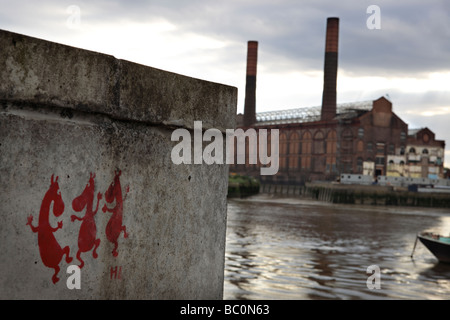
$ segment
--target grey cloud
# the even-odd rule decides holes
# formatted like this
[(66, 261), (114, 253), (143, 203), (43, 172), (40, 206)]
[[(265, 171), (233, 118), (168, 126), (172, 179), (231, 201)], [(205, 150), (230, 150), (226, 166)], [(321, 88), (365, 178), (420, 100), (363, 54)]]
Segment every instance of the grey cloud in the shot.
[(0, 14), (3, 24), (36, 25), (52, 28), (48, 8), (64, 8), (71, 4), (78, 5), (82, 10), (82, 18), (94, 24), (104, 21), (120, 23), (124, 21), (142, 22), (150, 22), (156, 19), (164, 19), (177, 26), (180, 32), (191, 32), (234, 43), (241, 42), (245, 46), (246, 40), (259, 40), (260, 50), (273, 58), (275, 67), (290, 69), (294, 67), (305, 71), (321, 69), (323, 64), (326, 18), (330, 16), (340, 16), (340, 44), (339, 67), (349, 73), (356, 75), (407, 75), (442, 70), (450, 70), (450, 22), (448, 18), (450, 6), (446, 1), (378, 1), (381, 11), (381, 30), (367, 30), (366, 21), (369, 16), (365, 11), (372, 1), (347, 0), (338, 2), (329, 0), (281, 1), (213, 1), (201, 0), (181, 1), (145, 0), (129, 1), (120, 0), (110, 1), (72, 1), (65, 4), (55, 1), (33, 2), (20, 0), (8, 5), (16, 9), (10, 14)]

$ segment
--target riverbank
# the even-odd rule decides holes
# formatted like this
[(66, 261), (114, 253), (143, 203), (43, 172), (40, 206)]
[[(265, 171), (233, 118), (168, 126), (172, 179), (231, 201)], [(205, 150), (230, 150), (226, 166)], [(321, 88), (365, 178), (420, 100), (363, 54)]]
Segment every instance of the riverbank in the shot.
[(260, 192), (260, 184), (258, 180), (252, 177), (247, 176), (243, 176), (234, 174), (235, 175), (229, 175), (228, 186), (228, 191), (227, 198), (240, 198), (249, 196), (257, 194)]
[(293, 196), (316, 200), (337, 204), (353, 204), (377, 206), (402, 206), (417, 207), (440, 208), (450, 208), (450, 193), (429, 192), (425, 193), (408, 191), (406, 188), (401, 188), (389, 186), (369, 185), (348, 185), (332, 183), (321, 183), (315, 182), (313, 183), (307, 183), (303, 186), (295, 185), (276, 185), (262, 184), (259, 189), (260, 193), (276, 194)]

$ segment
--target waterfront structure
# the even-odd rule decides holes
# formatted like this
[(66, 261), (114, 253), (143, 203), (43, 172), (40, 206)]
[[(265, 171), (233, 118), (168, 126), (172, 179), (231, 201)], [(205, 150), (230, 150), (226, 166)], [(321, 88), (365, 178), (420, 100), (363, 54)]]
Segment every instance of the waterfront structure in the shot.
[[(443, 162), (445, 141), (435, 139), (435, 134), (428, 128), (409, 130), (407, 123), (394, 113), (391, 101), (384, 96), (375, 100), (341, 104), (336, 103), (336, 91), (338, 56), (339, 18), (328, 18), (327, 23), (324, 70), (324, 82), (321, 106), (263, 112), (256, 112), (255, 94), (256, 84), (256, 48), (255, 41), (249, 41), (248, 46), (246, 95), (251, 92), (245, 99), (244, 115), (237, 114), (237, 127), (246, 130), (250, 128), (259, 129), (279, 129), (279, 172), (272, 176), (259, 176), (261, 163), (251, 164), (247, 160), (245, 165), (235, 164), (230, 166), (230, 171), (260, 178), (262, 182), (268, 182), (280, 184), (301, 184), (307, 181), (320, 180), (336, 180), (341, 173), (362, 174), (374, 177), (381, 176), (393, 176), (443, 178)], [(249, 157), (248, 146), (245, 157)], [(270, 140), (267, 147), (270, 149)]]
[[(0, 29), (0, 240), (0, 250), (3, 254), (0, 266), (0, 299), (129, 300), (219, 300), (223, 298), (227, 208), (228, 166), (224, 164), (177, 165), (171, 159), (174, 143), (171, 138), (175, 128), (197, 135), (196, 122), (203, 123), (203, 128), (222, 135), (235, 125), (237, 88), (210, 82), (119, 59), (112, 56), (56, 43)], [(182, 152), (196, 154), (196, 146), (190, 144)]]
[(416, 178), (428, 178), (435, 179), (444, 177), (443, 158), (444, 158), (445, 142), (441, 140), (436, 140), (435, 135), (430, 129), (426, 128), (420, 128), (422, 129), (408, 130), (408, 143), (405, 149), (399, 149), (396, 155), (388, 157), (387, 172), (387, 176), (398, 176)]

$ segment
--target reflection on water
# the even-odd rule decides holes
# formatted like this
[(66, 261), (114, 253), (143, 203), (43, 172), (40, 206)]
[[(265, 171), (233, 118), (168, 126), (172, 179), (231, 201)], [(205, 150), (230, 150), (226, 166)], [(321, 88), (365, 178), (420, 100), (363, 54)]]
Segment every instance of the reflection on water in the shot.
[[(450, 232), (450, 210), (411, 208), (383, 208), (363, 206), (339, 206), (299, 199), (277, 198), (266, 195), (260, 195), (248, 199), (228, 200), (228, 214), (224, 295), (225, 299), (450, 299), (450, 266), (438, 263), (434, 256), (419, 242), (414, 253), (414, 259), (410, 258), (417, 232), (427, 229), (439, 231), (446, 234)], [(365, 273), (370, 265), (378, 265), (381, 271), (381, 289), (367, 289), (366, 281), (371, 274)]]

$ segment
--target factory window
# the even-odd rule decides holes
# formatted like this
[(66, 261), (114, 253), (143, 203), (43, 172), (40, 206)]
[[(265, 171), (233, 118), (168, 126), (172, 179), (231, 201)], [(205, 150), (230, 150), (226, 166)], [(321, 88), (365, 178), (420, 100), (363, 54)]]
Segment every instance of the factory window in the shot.
[(301, 145), (300, 139), (298, 133), (295, 132), (291, 134), (289, 142), (289, 148), (288, 146), (289, 152), (289, 163), (288, 165), (289, 169), (297, 169), (299, 166), (299, 157)]
[(376, 162), (375, 160), (376, 165), (384, 165), (385, 163), (385, 158), (383, 157), (376, 157)]
[(320, 131), (318, 131), (314, 136), (313, 152), (316, 154), (321, 154), (325, 152), (324, 147), (324, 136), (322, 132)]
[(298, 133), (294, 133), (290, 136), (289, 147), (289, 153), (292, 154), (299, 154), (300, 152), (300, 141)]
[(302, 137), (302, 141), (301, 146), (302, 146), (301, 153), (304, 154), (310, 154), (311, 152), (311, 144), (312, 146), (311, 139), (311, 135), (309, 132), (305, 132)]
[(367, 145), (367, 151), (372, 152), (373, 150), (373, 144), (370, 142), (368, 142)]
[(406, 147), (402, 146), (400, 148), (400, 155), (404, 155), (405, 153), (405, 148)]
[(329, 154), (335, 154), (337, 149), (337, 138), (336, 131), (332, 130), (327, 134), (326, 141), (326, 153)]
[(359, 128), (358, 131), (358, 136), (359, 138), (363, 138), (364, 136), (364, 128)]
[(282, 133), (281, 135), (280, 133), (279, 139), (280, 143), (279, 148), (279, 154), (286, 154), (287, 152), (287, 143), (286, 134)]
[(377, 143), (377, 153), (380, 154), (384, 154), (385, 150), (385, 146), (384, 143)]
[(422, 154), (428, 154), (428, 152), (429, 154), (428, 149), (427, 150), (426, 148), (422, 150)]
[(400, 137), (401, 141), (405, 141), (406, 139), (406, 133), (405, 132), (401, 132)]

